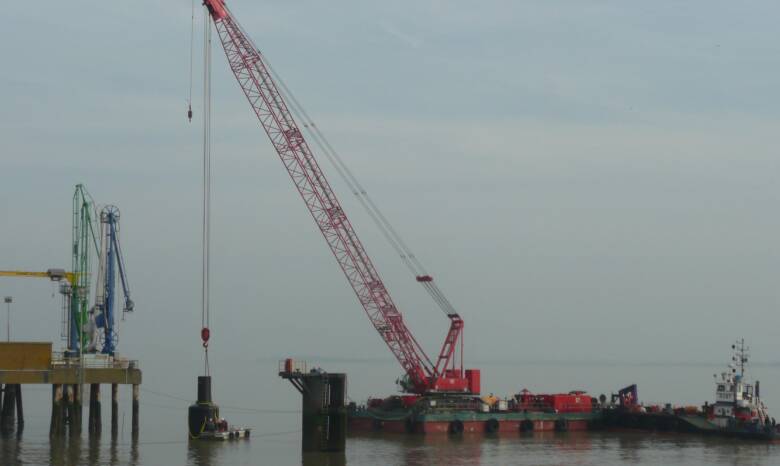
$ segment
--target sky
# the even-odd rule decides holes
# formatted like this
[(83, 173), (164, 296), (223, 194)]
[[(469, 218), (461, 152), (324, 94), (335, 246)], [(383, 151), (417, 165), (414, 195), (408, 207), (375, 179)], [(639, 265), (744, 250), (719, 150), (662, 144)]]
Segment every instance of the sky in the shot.
[[(464, 319), (467, 366), (486, 361), (725, 361), (734, 338), (747, 337), (756, 361), (776, 362), (780, 264), (778, 128), (780, 121), (780, 43), (777, 39), (778, 2), (672, 1), (449, 1), (343, 2), (232, 0), (232, 12), (423, 262)], [(155, 371), (176, 360), (188, 374), (199, 368), (202, 12), (196, 8), (193, 123), (185, 119), (190, 83), (190, 2), (85, 2), (10, 2), (0, 42), (0, 269), (68, 268), (73, 187), (83, 182), (99, 204), (115, 204), (121, 209), (121, 239), (136, 311), (121, 324), (119, 349)], [(218, 359), (238, 353), (273, 359), (287, 356), (390, 361), (391, 355), (370, 325), (233, 78), (218, 44), (213, 47), (212, 351)], [(438, 351), (449, 324), (416, 283), (327, 162), (320, 161), (414, 335), (431, 354)], [(58, 341), (60, 302), (49, 282), (3, 278), (0, 295), (14, 295), (12, 323), (15, 338)]]

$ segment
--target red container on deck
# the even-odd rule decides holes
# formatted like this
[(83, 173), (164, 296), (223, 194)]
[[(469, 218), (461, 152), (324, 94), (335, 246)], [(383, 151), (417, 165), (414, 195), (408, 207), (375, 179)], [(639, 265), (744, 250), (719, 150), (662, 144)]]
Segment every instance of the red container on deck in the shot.
[(468, 389), (470, 393), (475, 394), (479, 394), (481, 389), (480, 370), (478, 369), (465, 369), (465, 376), (468, 382)]
[(284, 362), (284, 372), (288, 373), (292, 373), (293, 371), (293, 359), (289, 358), (286, 358)]
[(516, 409), (522, 411), (558, 412), (559, 413), (583, 413), (592, 411), (592, 402), (593, 398), (583, 392), (572, 392), (568, 394), (534, 394), (524, 389), (522, 392), (516, 395), (517, 404)]
[(551, 395), (541, 395), (545, 401), (555, 412), (564, 413), (576, 413), (591, 412), (592, 408), (592, 397), (584, 394), (555, 394)]

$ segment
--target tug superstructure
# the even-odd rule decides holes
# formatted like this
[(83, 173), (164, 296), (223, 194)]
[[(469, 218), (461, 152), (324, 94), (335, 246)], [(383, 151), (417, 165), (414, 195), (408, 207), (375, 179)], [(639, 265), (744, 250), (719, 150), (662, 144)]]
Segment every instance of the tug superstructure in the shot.
[(715, 381), (715, 403), (711, 405), (706, 405), (704, 410), (708, 420), (719, 428), (730, 433), (759, 433), (777, 436), (776, 421), (770, 417), (767, 409), (760, 397), (760, 382), (750, 383), (746, 376), (746, 370), (749, 358), (749, 350), (745, 345), (745, 340), (741, 339), (732, 346), (733, 355), (727, 371), (714, 375)]

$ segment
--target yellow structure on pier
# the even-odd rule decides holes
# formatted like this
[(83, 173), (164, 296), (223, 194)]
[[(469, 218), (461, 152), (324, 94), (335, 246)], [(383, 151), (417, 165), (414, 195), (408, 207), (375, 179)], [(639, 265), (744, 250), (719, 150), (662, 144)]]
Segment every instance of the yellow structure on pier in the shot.
[(48, 278), (53, 281), (60, 281), (65, 278), (69, 284), (76, 284), (77, 274), (60, 269), (49, 269), (44, 272), (16, 271), (0, 271), (0, 276), (13, 277)]

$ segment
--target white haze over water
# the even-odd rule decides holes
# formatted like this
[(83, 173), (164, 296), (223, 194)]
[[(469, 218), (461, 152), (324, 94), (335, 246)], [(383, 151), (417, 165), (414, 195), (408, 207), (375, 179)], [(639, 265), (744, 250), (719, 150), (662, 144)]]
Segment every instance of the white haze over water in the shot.
[[(484, 390), (504, 394), (528, 385), (542, 391), (584, 388), (601, 392), (641, 379), (640, 392), (654, 401), (700, 402), (711, 397), (711, 374), (728, 361), (732, 339), (748, 338), (771, 410), (780, 410), (777, 344), (780, 217), (776, 214), (780, 190), (777, 145), (780, 70), (776, 20), (780, 12), (778, 2), (672, 1), (635, 4), (619, 1), (292, 2), (232, 0), (231, 9), (429, 269), (464, 318), (467, 365), (484, 366)], [(83, 182), (98, 202), (116, 204), (122, 211), (122, 243), (137, 311), (121, 324), (119, 351), (141, 361), (145, 387), (194, 397), (194, 377), (200, 370), (200, 99), (195, 99), (193, 124), (186, 122), (189, 60), (189, 2), (66, 2), (10, 3), (3, 8), (8, 20), (0, 35), (0, 269), (69, 267), (72, 186)], [(368, 322), (232, 77), (219, 48), (214, 49), (213, 285), (212, 353), (223, 399), (241, 398), (242, 406), (296, 406), (297, 394), (277, 379), (272, 361), (291, 355), (327, 361), (350, 359), (350, 392), (356, 399), (392, 392), (400, 370)], [(405, 270), (329, 165), (323, 166), (415, 336), (431, 354), (438, 350), (448, 324)], [(59, 299), (48, 282), (3, 279), (0, 295), (13, 295), (13, 338), (58, 341)], [(642, 363), (674, 367), (676, 393), (649, 378)], [(521, 364), (516, 374), (498, 368)]]

